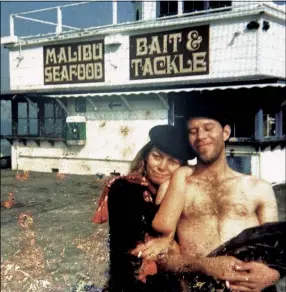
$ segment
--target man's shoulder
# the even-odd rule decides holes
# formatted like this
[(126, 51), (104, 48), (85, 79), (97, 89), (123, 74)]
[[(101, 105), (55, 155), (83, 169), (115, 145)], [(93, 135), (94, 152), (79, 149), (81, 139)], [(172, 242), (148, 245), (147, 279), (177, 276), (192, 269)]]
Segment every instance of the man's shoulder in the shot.
[(243, 174), (241, 178), (242, 179), (242, 183), (243, 185), (246, 189), (255, 191), (256, 193), (261, 195), (266, 193), (273, 192), (272, 185), (271, 187), (270, 183), (263, 179), (257, 177), (253, 175), (247, 175)]

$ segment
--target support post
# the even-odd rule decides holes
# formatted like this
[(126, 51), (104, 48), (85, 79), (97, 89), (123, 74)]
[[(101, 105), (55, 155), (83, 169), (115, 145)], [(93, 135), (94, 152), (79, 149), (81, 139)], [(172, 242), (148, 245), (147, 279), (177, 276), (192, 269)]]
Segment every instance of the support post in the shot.
[(10, 36), (13, 37), (15, 36), (14, 25), (14, 15), (12, 15), (14, 14), (10, 15)]
[(113, 22), (111, 23), (116, 24), (117, 24), (117, 0), (113, 0), (112, 5), (112, 16)]
[(167, 100), (160, 94), (158, 94), (159, 99), (160, 99), (165, 107), (165, 108), (169, 110), (169, 106)]
[(68, 115), (69, 113), (69, 112), (67, 108), (63, 103), (62, 101), (57, 98), (56, 99), (56, 100), (59, 104), (64, 110)]
[(263, 138), (263, 110), (261, 109), (260, 108), (256, 114), (255, 119), (255, 140), (261, 141)]
[(62, 11), (60, 7), (57, 7), (57, 23), (56, 30), (56, 34), (61, 34), (62, 32)]
[(182, 15), (183, 13), (183, 1), (182, 0), (178, 0), (178, 15)]
[(133, 109), (132, 108), (131, 106), (125, 97), (120, 96), (121, 99), (124, 103), (128, 109), (129, 111)]
[(97, 110), (98, 109), (94, 102), (90, 99), (92, 98), (87, 97), (87, 101), (89, 102), (93, 109), (93, 110)]
[(276, 136), (278, 139), (282, 139), (283, 135), (283, 116), (282, 109), (277, 113), (276, 112), (275, 118), (276, 122), (275, 133), (276, 131)]

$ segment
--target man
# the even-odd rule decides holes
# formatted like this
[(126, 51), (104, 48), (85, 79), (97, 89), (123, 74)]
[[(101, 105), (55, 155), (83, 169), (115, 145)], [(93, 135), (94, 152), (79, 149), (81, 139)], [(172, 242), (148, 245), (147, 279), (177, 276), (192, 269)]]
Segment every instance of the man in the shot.
[(254, 262), (245, 263), (233, 257), (220, 256), (213, 258), (207, 258), (211, 251), (240, 233), (246, 229), (266, 223), (278, 221), (276, 200), (273, 190), (268, 183), (253, 176), (244, 175), (233, 170), (227, 164), (225, 149), (225, 143), (229, 138), (231, 131), (230, 126), (226, 124), (217, 105), (208, 99), (208, 103), (198, 103), (188, 123), (189, 142), (196, 154), (198, 162), (192, 176), (186, 176), (187, 170), (183, 168), (178, 170), (172, 177), (167, 193), (153, 222), (153, 228), (165, 235), (161, 238), (152, 240), (146, 244), (138, 246), (134, 253), (139, 254), (146, 258), (155, 258), (162, 253), (173, 238), (175, 232), (177, 233), (181, 254), (169, 255), (166, 265), (168, 269), (184, 272), (202, 272), (213, 277), (226, 281), (227, 285), (234, 291), (259, 291), (271, 285), (279, 279), (279, 272), (262, 263)]

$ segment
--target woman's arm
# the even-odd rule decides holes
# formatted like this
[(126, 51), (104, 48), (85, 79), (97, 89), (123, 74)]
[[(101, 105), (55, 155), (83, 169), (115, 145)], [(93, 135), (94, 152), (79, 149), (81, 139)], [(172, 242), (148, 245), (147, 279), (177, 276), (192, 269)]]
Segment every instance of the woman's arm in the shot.
[(161, 233), (166, 236), (174, 235), (180, 217), (184, 207), (185, 198), (186, 178), (192, 174), (195, 168), (187, 167), (188, 166), (180, 168), (173, 174), (168, 188), (166, 194), (154, 219), (152, 225), (155, 230)]
[[(172, 243), (179, 219), (183, 210), (184, 204), (185, 191), (186, 181), (186, 177), (190, 176), (193, 172), (193, 168), (189, 167), (182, 167), (174, 173), (172, 177), (168, 188), (166, 194), (154, 219), (152, 223), (152, 228), (163, 235), (161, 237), (152, 239), (146, 243), (139, 245), (136, 249), (132, 251), (135, 255), (141, 256), (147, 259), (158, 259), (158, 257), (166, 255), (169, 250)], [(162, 192), (159, 188), (160, 199), (163, 197)], [(165, 188), (165, 185), (162, 186)]]

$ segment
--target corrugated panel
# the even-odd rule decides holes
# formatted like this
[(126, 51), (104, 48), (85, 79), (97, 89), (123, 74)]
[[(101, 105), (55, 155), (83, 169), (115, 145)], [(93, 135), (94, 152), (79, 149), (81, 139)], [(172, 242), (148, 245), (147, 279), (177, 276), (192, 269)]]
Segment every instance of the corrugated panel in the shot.
[(45, 95), (46, 97), (55, 98), (67, 98), (74, 97), (72, 98), (85, 97), (95, 97), (102, 96), (100, 97), (109, 96), (122, 96), (139, 95), (158, 94), (179, 93), (183, 92), (202, 91), (212, 91), (216, 90), (239, 89), (263, 88), (268, 87), (285, 87), (285, 83), (280, 82), (282, 83), (255, 84), (235, 85), (220, 86), (208, 87), (200, 87), (182, 88), (170, 89), (148, 90), (134, 91), (116, 92), (94, 93), (82, 93), (78, 94), (76, 93), (72, 94), (52, 95)]

